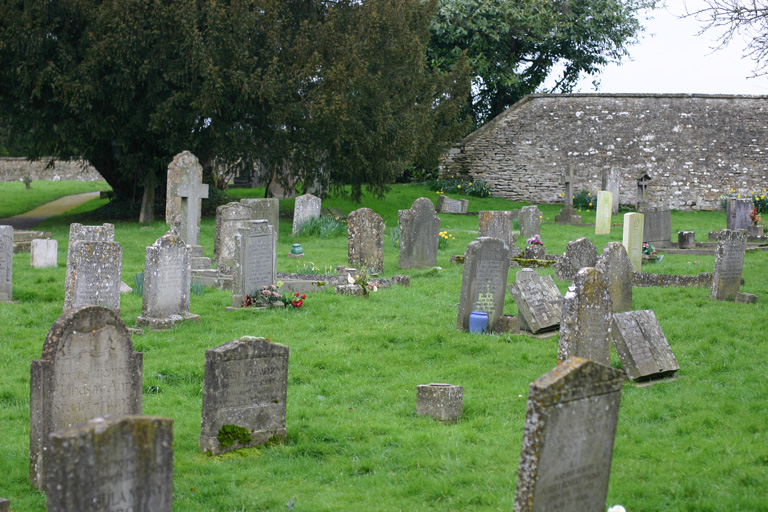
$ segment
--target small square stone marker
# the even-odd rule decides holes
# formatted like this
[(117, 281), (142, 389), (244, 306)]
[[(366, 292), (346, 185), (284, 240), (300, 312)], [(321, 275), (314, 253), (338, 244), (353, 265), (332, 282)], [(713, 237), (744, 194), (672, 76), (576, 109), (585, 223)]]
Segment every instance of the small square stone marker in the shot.
[(444, 383), (433, 383), (426, 385), (417, 385), (417, 415), (422, 416), (430, 416), (437, 420), (445, 422), (455, 422), (460, 418), (463, 413), (463, 387), (461, 386)]

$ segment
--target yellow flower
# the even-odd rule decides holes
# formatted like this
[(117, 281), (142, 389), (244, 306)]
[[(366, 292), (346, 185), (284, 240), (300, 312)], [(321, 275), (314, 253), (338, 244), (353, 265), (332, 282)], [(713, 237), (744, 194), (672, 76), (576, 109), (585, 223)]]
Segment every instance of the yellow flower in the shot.
[(460, 189), (461, 189), (461, 185), (457, 185), (457, 188)]
[(760, 199), (765, 199), (765, 195), (761, 195)]
[(593, 205), (591, 201), (589, 204), (589, 206), (592, 206)]
[(469, 186), (472, 186), (474, 184), (471, 182), (470, 181)]
[(739, 195), (738, 193), (737, 198), (740, 198), (740, 194)]

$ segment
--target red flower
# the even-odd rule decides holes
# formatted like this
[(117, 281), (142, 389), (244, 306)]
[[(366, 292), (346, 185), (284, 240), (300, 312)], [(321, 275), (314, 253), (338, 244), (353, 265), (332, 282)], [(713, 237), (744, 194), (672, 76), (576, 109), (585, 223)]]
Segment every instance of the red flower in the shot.
[(301, 297), (302, 300), (306, 299), (306, 295), (304, 294), (302, 294)]

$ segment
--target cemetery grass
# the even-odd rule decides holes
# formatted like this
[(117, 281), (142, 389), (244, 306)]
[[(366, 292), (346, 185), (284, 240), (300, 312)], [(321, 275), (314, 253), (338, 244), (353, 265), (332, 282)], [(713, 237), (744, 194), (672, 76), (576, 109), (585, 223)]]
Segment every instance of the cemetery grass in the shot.
[[(301, 310), (224, 311), (232, 295), (212, 288), (191, 297), (191, 312), (202, 316), (199, 322), (134, 338), (134, 348), (144, 354), (143, 412), (174, 419), (174, 509), (187, 511), (275, 511), (288, 509), (311, 511), (364, 510), (512, 510), (529, 383), (555, 367), (558, 338), (538, 339), (516, 335), (472, 335), (455, 330), (462, 269), (449, 261), (476, 237), (477, 216), (441, 215), (442, 226), (457, 237), (438, 253), (438, 269), (397, 270), (398, 248), (385, 238), (385, 277), (401, 273), (411, 275), (411, 286), (380, 290), (367, 300), (325, 292), (311, 293)], [(644, 388), (628, 381), (623, 390), (607, 504), (623, 504), (628, 511), (764, 511), (768, 481), (768, 452), (765, 397), (768, 393), (768, 346), (765, 340), (768, 252), (746, 254), (743, 291), (757, 294), (761, 300), (752, 305), (710, 301), (708, 288), (634, 288), (634, 309), (653, 309), (682, 368), (675, 377)], [(43, 224), (59, 242), (59, 268), (31, 269), (28, 254), (14, 254), (14, 304), (0, 303), (0, 321), (4, 327), (0, 348), (0, 370), (5, 377), (0, 390), (0, 457), (5, 467), (0, 496), (11, 499), (14, 510), (43, 511), (46, 498), (28, 485), (30, 360), (39, 359), (44, 338), (61, 311), (69, 222), (104, 201), (90, 202), (68, 215)], [(286, 441), (215, 457), (199, 453), (204, 351), (245, 335), (262, 336), (290, 347)], [(281, 219), (277, 271), (292, 272), (308, 262), (322, 270), (347, 263), (346, 238), (291, 238), (291, 219)], [(416, 385), (443, 381), (464, 386), (464, 414), (456, 424), (448, 425), (415, 415)], [(144, 249), (167, 230), (161, 221), (147, 227), (116, 221), (116, 239), (124, 248), (123, 281), (133, 286), (133, 276), (144, 269)], [(614, 226), (611, 235), (594, 236), (594, 227), (549, 225), (560, 207), (544, 205), (541, 235), (550, 253), (562, 252), (568, 240), (587, 235), (601, 250), (607, 241), (621, 241), (621, 226)], [(396, 186), (385, 202), (365, 199), (363, 205), (384, 213), (388, 228), (397, 225), (397, 210), (407, 208), (418, 196), (437, 197), (423, 186)], [(715, 257), (667, 255), (661, 263), (643, 266), (644, 271), (693, 275), (712, 271)], [(696, 230), (698, 240), (725, 224), (724, 212), (673, 212), (673, 230)], [(141, 296), (130, 294), (122, 296), (122, 318), (132, 327), (141, 309)], [(522, 203), (471, 198), (470, 210), (518, 208)], [(203, 219), (200, 237), (208, 257), (212, 255), (214, 221)], [(290, 259), (286, 255), (295, 240), (303, 244), (305, 259)], [(323, 206), (348, 211), (359, 206), (329, 198)], [(507, 293), (504, 313), (516, 314), (515, 304)], [(582, 212), (586, 222), (594, 221), (594, 212)], [(563, 292), (569, 283), (555, 281)], [(614, 352), (611, 365), (621, 367)], [(539, 270), (554, 277), (554, 269)]]
[(31, 189), (26, 189), (22, 182), (0, 182), (0, 218), (10, 217), (31, 210), (36, 207), (65, 196), (97, 191), (111, 190), (110, 186), (104, 181), (83, 182), (77, 181), (31, 181)]

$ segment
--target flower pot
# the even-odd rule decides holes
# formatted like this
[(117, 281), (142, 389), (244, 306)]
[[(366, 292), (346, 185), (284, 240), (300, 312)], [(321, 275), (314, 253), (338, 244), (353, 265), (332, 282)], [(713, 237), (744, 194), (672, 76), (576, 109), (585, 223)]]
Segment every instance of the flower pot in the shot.
[(289, 253), (296, 255), (299, 255), (304, 253), (303, 249), (300, 243), (293, 243)]
[(469, 333), (479, 333), (481, 334), (485, 332), (487, 328), (489, 319), (488, 314), (484, 312), (472, 311), (469, 317)]

